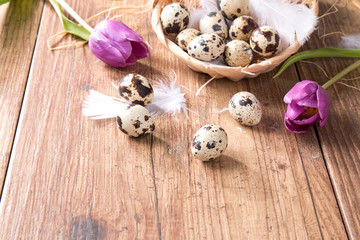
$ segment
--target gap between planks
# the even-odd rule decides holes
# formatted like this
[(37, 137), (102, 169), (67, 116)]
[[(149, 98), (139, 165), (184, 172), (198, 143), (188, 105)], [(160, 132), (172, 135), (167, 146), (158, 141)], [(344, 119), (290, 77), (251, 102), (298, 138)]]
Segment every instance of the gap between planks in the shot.
[(12, 137), (12, 141), (9, 155), (6, 160), (7, 164), (6, 169), (4, 173), (4, 179), (0, 186), (0, 203), (3, 195), (3, 192), (6, 181), (7, 176), (9, 167), (10, 165), (10, 161), (14, 145), (15, 138), (17, 133), (18, 127), (24, 101), (24, 96), (25, 96), (29, 78), (33, 63), (35, 51), (37, 44), (39, 36), (39, 33), (40, 27), (42, 23), (44, 10), (45, 8), (45, 4), (46, 0), (42, 0), (42, 7), (41, 11), (40, 20), (37, 28), (35, 42), (32, 50), (32, 54), (30, 60), (30, 65), (28, 70), (25, 84), (24, 91), (21, 97), (21, 106), (16, 120), (16, 124), (14, 133)]
[[(155, 195), (155, 204), (157, 225), (159, 237), (159, 240), (162, 240), (161, 229), (161, 224), (160, 220), (158, 202), (158, 194), (156, 182), (155, 168), (154, 164), (153, 153), (153, 148), (154, 138), (153, 134), (151, 134), (150, 147), (151, 162), (152, 166), (153, 180)], [(148, 14), (146, 18), (147, 35), (148, 41), (150, 45), (149, 21), (149, 17)], [(153, 78), (153, 70), (151, 56), (151, 52), (150, 50), (149, 58), (150, 74), (152, 80)]]

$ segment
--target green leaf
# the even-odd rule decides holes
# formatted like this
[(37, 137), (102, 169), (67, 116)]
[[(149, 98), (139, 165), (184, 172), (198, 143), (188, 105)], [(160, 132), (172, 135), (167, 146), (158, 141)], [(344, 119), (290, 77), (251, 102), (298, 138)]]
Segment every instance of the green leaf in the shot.
[(273, 78), (275, 78), (282, 74), (289, 66), (296, 62), (306, 59), (316, 58), (331, 57), (335, 57), (356, 58), (360, 58), (360, 49), (353, 49), (331, 48), (319, 48), (321, 49), (310, 50), (304, 51), (294, 55), (287, 60)]
[(55, 10), (61, 21), (65, 30), (66, 31), (71, 34), (75, 35), (87, 41), (88, 41), (91, 33), (86, 29), (83, 27), (78, 25), (66, 17), (63, 12), (61, 8), (61, 7), (56, 0), (49, 0), (51, 4)]
[(11, 0), (0, 0), (0, 5), (1, 5), (10, 1)]

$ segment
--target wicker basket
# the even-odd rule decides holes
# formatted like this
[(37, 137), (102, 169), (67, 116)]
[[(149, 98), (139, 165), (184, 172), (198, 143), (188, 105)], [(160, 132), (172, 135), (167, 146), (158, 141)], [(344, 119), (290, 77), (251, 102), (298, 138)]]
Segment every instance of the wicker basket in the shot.
[[(172, 2), (182, 2), (185, 6), (189, 7), (189, 5), (194, 6), (194, 0), (181, 0), (183, 1), (175, 0), (155, 0), (152, 15), (152, 27), (161, 43), (175, 55), (188, 65), (194, 71), (206, 73), (215, 78), (227, 78), (233, 81), (238, 81), (244, 78), (254, 78), (260, 74), (271, 71), (272, 70), (284, 61), (290, 56), (298, 51), (300, 47), (299, 43), (294, 44), (273, 57), (257, 63), (254, 63), (246, 67), (232, 67), (204, 62), (191, 57), (177, 45), (166, 37), (163, 32), (160, 20), (160, 15), (163, 7)], [(317, 14), (318, 14), (318, 0), (307, 0), (303, 1), (298, 1), (307, 6)]]

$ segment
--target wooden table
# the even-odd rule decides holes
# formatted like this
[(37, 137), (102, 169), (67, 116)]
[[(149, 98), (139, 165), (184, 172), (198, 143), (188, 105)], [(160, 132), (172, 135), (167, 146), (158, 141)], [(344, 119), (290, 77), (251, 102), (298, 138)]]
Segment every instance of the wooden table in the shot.
[[(118, 96), (111, 84), (130, 72), (136, 72), (150, 78), (175, 70), (178, 84), (195, 91), (210, 77), (192, 71), (174, 57), (160, 44), (150, 26), (150, 13), (121, 19), (146, 39), (152, 47), (151, 57), (140, 61), (136, 66), (118, 70), (108, 67), (94, 57), (86, 46), (74, 50), (48, 51), (46, 39), (62, 29), (55, 13), (47, 1), (33, 0), (15, 0), (0, 7), (0, 188), (1, 192), (0, 213), (0, 239), (302, 239), (360, 239), (360, 94), (358, 90), (337, 84), (329, 89), (333, 101), (328, 122), (324, 128), (312, 128), (308, 134), (294, 134), (284, 129), (283, 118), (286, 107), (282, 100), (287, 91), (301, 79), (309, 79), (323, 83), (328, 79), (320, 69), (313, 64), (303, 62), (291, 67), (277, 79), (272, 79), (275, 71), (235, 83), (225, 79), (215, 81), (208, 85), (198, 97), (186, 90), (189, 109), (201, 115), (191, 114), (157, 118), (155, 133), (138, 139), (128, 137), (120, 132), (114, 120), (92, 121), (81, 116), (81, 105), (91, 87), (105, 94)], [(325, 46), (338, 46), (340, 34), (322, 35), (341, 31), (345, 34), (358, 33), (360, 26), (359, 10), (346, 1), (337, 1), (338, 12), (322, 18), (317, 29), (303, 49), (313, 49)], [(191, 156), (190, 145), (193, 134), (203, 125), (210, 123), (220, 124), (228, 132), (230, 143), (224, 155), (209, 164), (198, 161)], [(240, 126), (226, 113), (218, 114), (213, 110), (225, 107), (233, 94), (241, 90), (253, 92), (263, 104), (263, 121), (254, 128)], [(81, 16), (88, 17), (111, 6), (111, 1), (72, 1), (68, 2)], [(322, 67), (331, 76), (355, 61), (351, 59), (318, 59), (311, 61)], [(320, 4), (320, 16), (332, 6), (333, 0), (322, 0)], [(350, 85), (360, 88), (360, 81), (347, 81)], [(359, 76), (360, 71), (356, 70), (346, 77), (351, 78)]]

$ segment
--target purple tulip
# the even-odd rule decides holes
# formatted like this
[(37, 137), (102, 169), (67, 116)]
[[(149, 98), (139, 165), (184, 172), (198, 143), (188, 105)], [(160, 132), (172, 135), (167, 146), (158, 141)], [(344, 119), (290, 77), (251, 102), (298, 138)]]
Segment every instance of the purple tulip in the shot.
[(327, 120), (329, 111), (330, 109), (331, 101), (329, 93), (323, 88), (315, 82), (306, 80), (297, 83), (284, 97), (284, 102), (288, 104), (287, 110), (284, 119), (286, 128), (290, 131), (296, 133), (305, 133), (319, 120), (319, 125), (320, 127), (324, 126)]
[(105, 20), (96, 25), (94, 30), (90, 36), (89, 42), (89, 46), (92, 53), (98, 58), (109, 65), (115, 67), (123, 67), (135, 64), (137, 60), (144, 58), (149, 56), (149, 50), (147, 46), (143, 41), (143, 38), (123, 23), (117, 21), (111, 20)]

